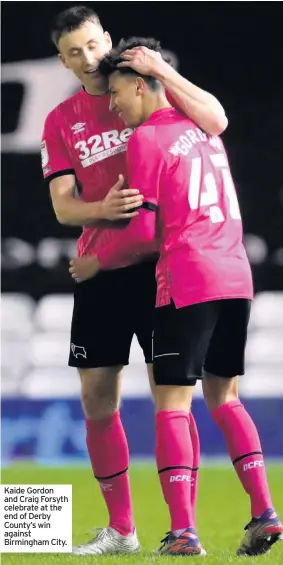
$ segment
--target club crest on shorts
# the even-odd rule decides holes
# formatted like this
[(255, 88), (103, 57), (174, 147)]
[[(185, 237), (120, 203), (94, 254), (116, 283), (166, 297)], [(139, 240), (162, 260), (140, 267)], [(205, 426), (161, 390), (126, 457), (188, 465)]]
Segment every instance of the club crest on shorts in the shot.
[(85, 358), (86, 360), (87, 356), (86, 351), (84, 347), (82, 346), (75, 345), (74, 343), (71, 343), (71, 350), (73, 354), (77, 359), (79, 355)]

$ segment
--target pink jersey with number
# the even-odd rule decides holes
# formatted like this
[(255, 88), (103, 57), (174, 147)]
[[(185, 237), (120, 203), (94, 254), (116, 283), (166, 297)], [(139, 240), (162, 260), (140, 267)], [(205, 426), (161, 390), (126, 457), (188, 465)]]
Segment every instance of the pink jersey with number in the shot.
[(158, 205), (158, 226), (161, 243), (160, 258), (157, 268), (157, 281), (158, 285), (157, 306), (167, 305), (172, 298), (177, 308), (205, 301), (227, 298), (253, 298), (253, 286), (250, 266), (242, 240), (242, 224), (237, 197), (230, 171), (226, 153), (220, 138), (206, 135), (191, 121), (172, 108), (167, 108), (154, 113), (149, 120), (137, 129), (129, 141), (127, 161), (130, 186), (139, 189), (145, 196), (144, 200)]
[[(54, 178), (62, 175), (75, 174), (80, 199), (87, 202), (103, 200), (109, 190), (118, 180), (118, 175), (123, 174), (127, 179), (126, 166), (126, 153), (127, 142), (133, 131), (125, 125), (116, 113), (109, 111), (110, 95), (91, 96), (82, 89), (76, 94), (62, 103), (49, 114), (46, 120), (41, 146), (42, 162), (44, 177), (50, 181)], [(81, 236), (78, 241), (78, 255), (94, 254), (121, 234), (121, 223), (109, 222), (105, 221), (84, 228)], [(128, 265), (129, 261), (123, 261), (115, 268)]]

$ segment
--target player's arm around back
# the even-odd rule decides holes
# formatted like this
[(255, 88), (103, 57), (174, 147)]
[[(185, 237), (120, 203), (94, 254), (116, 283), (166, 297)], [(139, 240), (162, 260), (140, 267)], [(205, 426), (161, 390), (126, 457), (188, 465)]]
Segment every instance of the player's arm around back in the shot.
[(152, 253), (157, 250), (157, 230), (156, 213), (158, 209), (160, 181), (164, 164), (162, 152), (156, 142), (155, 128), (151, 127), (145, 129), (139, 128), (135, 131), (128, 142), (127, 153), (127, 167), (129, 178), (130, 186), (138, 188), (144, 198), (144, 202), (137, 218), (133, 219), (130, 223), (123, 231), (118, 240), (98, 252), (97, 257), (101, 269), (113, 268), (116, 261), (121, 261), (139, 255), (144, 255)]

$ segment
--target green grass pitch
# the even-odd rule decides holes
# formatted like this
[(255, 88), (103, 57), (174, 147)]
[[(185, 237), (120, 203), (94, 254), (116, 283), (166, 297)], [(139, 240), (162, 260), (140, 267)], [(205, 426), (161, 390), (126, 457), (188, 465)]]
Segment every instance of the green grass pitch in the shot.
[[(198, 514), (199, 534), (203, 545), (209, 553), (207, 557), (190, 557), (209, 565), (248, 564), (283, 565), (283, 542), (277, 543), (269, 554), (255, 558), (239, 558), (234, 554), (243, 534), (243, 527), (249, 520), (249, 501), (241, 487), (231, 467), (203, 467), (200, 472)], [(135, 514), (135, 520), (142, 548), (141, 553), (133, 556), (114, 556), (108, 557), (90, 556), (73, 556), (69, 554), (2, 554), (2, 565), (70, 565), (74, 564), (93, 565), (100, 562), (104, 565), (110, 564), (121, 565), (169, 564), (187, 558), (159, 556), (154, 554), (169, 527), (167, 508), (162, 499), (158, 478), (154, 466), (133, 464), (131, 468), (131, 481)], [(29, 465), (15, 465), (2, 471), (2, 483), (11, 484), (25, 483), (36, 484), (73, 484), (73, 544), (85, 542), (92, 536), (86, 532), (93, 528), (107, 525), (107, 515), (99, 489), (93, 479), (91, 471), (88, 467), (43, 468)], [(283, 517), (283, 465), (268, 465), (268, 474), (275, 507), (278, 513)]]

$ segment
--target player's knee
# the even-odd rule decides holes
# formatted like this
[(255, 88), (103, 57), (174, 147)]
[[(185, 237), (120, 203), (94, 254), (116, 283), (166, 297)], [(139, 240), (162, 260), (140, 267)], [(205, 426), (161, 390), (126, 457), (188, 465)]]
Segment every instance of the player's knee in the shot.
[(189, 412), (191, 407), (192, 396), (193, 394), (194, 386), (162, 386), (157, 385), (155, 388), (155, 407), (157, 412), (164, 410), (175, 410)]
[(81, 398), (84, 411), (87, 418), (96, 419), (102, 419), (115, 413), (119, 407), (120, 397), (120, 367), (111, 368), (95, 369), (89, 369), (80, 371), (81, 383)]
[(86, 387), (82, 386), (82, 391), (81, 398), (84, 412), (87, 418), (96, 419), (102, 419), (112, 415), (116, 412), (119, 407), (119, 403), (120, 399), (117, 393), (102, 385), (98, 384), (97, 386), (93, 387)]
[(149, 383), (152, 395), (153, 401), (155, 398), (156, 385), (154, 380), (153, 365), (152, 363), (148, 363), (147, 366), (147, 370), (149, 381)]
[(238, 378), (237, 376), (229, 378), (219, 377), (211, 374), (205, 373), (202, 383), (203, 392), (206, 403), (210, 411), (212, 411), (219, 406), (234, 400), (238, 399)]
[(187, 372), (183, 367), (176, 366), (175, 362), (171, 360), (171, 362), (162, 357), (155, 361), (154, 359), (153, 368), (154, 383), (153, 394), (156, 412), (163, 410), (175, 410), (189, 412), (190, 410), (193, 392), (196, 379), (188, 377)]

